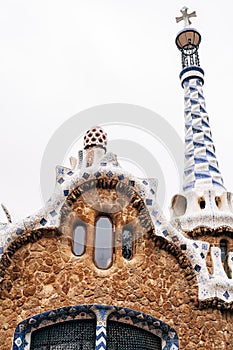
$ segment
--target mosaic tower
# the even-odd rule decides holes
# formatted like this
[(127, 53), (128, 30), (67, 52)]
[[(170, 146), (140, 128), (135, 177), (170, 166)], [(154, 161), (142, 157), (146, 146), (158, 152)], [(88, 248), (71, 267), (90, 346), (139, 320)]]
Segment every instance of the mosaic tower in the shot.
[(204, 72), (200, 65), (198, 50), (201, 39), (200, 33), (195, 29), (189, 28), (190, 16), (185, 8), (180, 19), (184, 20), (186, 26), (183, 30), (179, 32), (176, 38), (176, 45), (181, 52), (182, 62), (182, 70), (180, 74), (181, 83), (184, 89), (185, 113), (185, 158), (184, 175), (183, 190), (185, 192), (191, 189), (220, 187), (224, 189), (222, 177), (218, 165), (209, 122), (209, 118), (206, 109), (206, 105), (202, 87), (204, 80)]
[[(199, 53), (198, 51), (201, 40), (201, 34), (195, 29), (189, 27), (191, 23), (190, 18), (196, 16), (195, 12), (188, 14), (186, 6), (181, 10), (182, 16), (176, 18), (177, 22), (183, 20), (186, 27), (179, 32), (176, 38), (176, 44), (181, 53), (182, 65), (182, 70), (180, 74), (181, 84), (184, 90), (184, 107), (185, 129), (185, 149), (183, 187), (183, 195), (174, 197), (172, 208), (172, 214), (173, 218), (182, 217), (183, 229), (192, 229), (199, 225), (201, 218), (215, 213), (216, 216), (222, 215), (221, 212), (227, 212), (231, 215), (231, 196), (225, 189), (222, 176), (219, 167), (215, 151), (206, 105), (205, 98), (203, 93), (204, 75), (204, 71), (200, 66)], [(205, 224), (214, 228), (212, 223), (207, 220)], [(184, 224), (190, 221), (190, 227)], [(197, 217), (197, 222), (194, 221)]]

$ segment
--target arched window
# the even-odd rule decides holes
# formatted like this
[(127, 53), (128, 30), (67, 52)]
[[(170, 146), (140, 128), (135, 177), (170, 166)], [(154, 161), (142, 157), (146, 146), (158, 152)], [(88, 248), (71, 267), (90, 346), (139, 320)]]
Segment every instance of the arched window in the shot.
[(154, 334), (130, 324), (121, 323), (109, 320), (107, 330), (107, 345), (109, 350), (121, 349), (128, 350), (161, 350), (162, 348), (161, 338), (160, 338)]
[(73, 253), (78, 256), (81, 256), (85, 251), (86, 233), (86, 227), (83, 223), (79, 223), (74, 227), (73, 236)]
[[(74, 305), (44, 312), (30, 317), (22, 321), (15, 329), (12, 349), (23, 350), (86, 350), (103, 349), (114, 350), (146, 350), (179, 349), (178, 337), (176, 331), (167, 324), (153, 317), (131, 309), (97, 304), (99, 305)], [(107, 322), (102, 322), (104, 317)]]
[(90, 320), (79, 320), (57, 323), (57, 324), (45, 327), (32, 332), (30, 350), (44, 350), (49, 349), (60, 350), (64, 349), (69, 350), (81, 349), (86, 350), (90, 350), (95, 349), (96, 328), (96, 322), (94, 318)]
[(122, 235), (122, 255), (125, 259), (129, 260), (132, 258), (133, 254), (133, 234), (130, 228), (124, 227), (123, 226)]
[(95, 229), (95, 247), (94, 260), (97, 266), (98, 267), (104, 269), (108, 268), (111, 264), (112, 263), (113, 247), (113, 226), (111, 221), (108, 217), (104, 216), (100, 216), (97, 220), (96, 222)]

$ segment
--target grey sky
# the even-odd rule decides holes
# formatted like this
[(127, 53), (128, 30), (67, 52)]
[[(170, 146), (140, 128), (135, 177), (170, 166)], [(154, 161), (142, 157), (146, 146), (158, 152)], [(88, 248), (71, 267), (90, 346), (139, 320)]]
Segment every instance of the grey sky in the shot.
[[(233, 77), (232, 0), (215, 1), (192, 0), (182, 1), (129, 0), (55, 0), (20, 0), (0, 1), (0, 36), (1, 52), (0, 56), (1, 132), (0, 143), (1, 149), (0, 200), (8, 207), (14, 218), (22, 217), (30, 214), (43, 205), (40, 190), (40, 165), (47, 144), (56, 129), (69, 118), (78, 112), (96, 105), (119, 102), (140, 105), (155, 111), (168, 121), (183, 138), (183, 93), (179, 80), (179, 73), (181, 69), (180, 56), (174, 42), (177, 32), (182, 28), (182, 24), (176, 24), (174, 18), (179, 15), (179, 9), (185, 5), (191, 10), (196, 10), (198, 17), (193, 20), (193, 26), (199, 30), (202, 36), (200, 51), (201, 66), (205, 71), (205, 83), (204, 90), (218, 159), (225, 183), (229, 191), (233, 190), (231, 171), (232, 167), (232, 81)], [(178, 188), (168, 194), (170, 198), (177, 192)], [(173, 182), (172, 176), (168, 173), (168, 181)], [(0, 213), (0, 220), (5, 221), (4, 215)]]

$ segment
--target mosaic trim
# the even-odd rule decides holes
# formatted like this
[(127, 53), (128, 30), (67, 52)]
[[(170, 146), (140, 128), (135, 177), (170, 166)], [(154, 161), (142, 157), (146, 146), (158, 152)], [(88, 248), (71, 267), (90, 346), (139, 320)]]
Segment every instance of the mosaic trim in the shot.
[(213, 143), (211, 131), (209, 123), (209, 118), (206, 110), (206, 106), (202, 88), (202, 80), (198, 78), (192, 78), (194, 79), (185, 80), (183, 84), (184, 88), (184, 93), (185, 107), (184, 111), (185, 117), (185, 156), (184, 177), (183, 190), (186, 191), (199, 187), (203, 188), (204, 187), (212, 188), (216, 186), (224, 189), (223, 180), (219, 168), (217, 159), (215, 153), (215, 148)]
[(138, 214), (138, 218), (140, 222), (142, 227), (148, 231), (154, 228), (147, 208), (147, 207), (152, 205), (152, 199), (146, 198), (145, 202), (142, 198), (141, 198), (137, 190), (135, 181), (130, 180), (124, 181), (120, 181), (117, 177), (112, 174), (110, 179), (108, 176), (103, 177), (99, 177), (96, 179), (91, 179), (86, 181), (82, 183), (70, 193), (64, 205), (61, 209), (60, 214), (61, 220), (61, 224), (66, 220), (67, 214), (71, 209), (72, 211), (73, 204), (80, 196), (91, 190), (94, 191), (99, 188), (107, 190), (109, 189), (116, 190), (117, 193), (123, 194), (128, 201), (128, 203), (132, 203)]
[(128, 186), (133, 189), (139, 194), (148, 207), (152, 206), (155, 201), (157, 186), (157, 179), (139, 179), (124, 171), (120, 166), (117, 160), (117, 156), (112, 153), (108, 153), (102, 157), (96, 167), (86, 167), (85, 164), (79, 170), (79, 165), (74, 169), (61, 166), (56, 167), (56, 186), (54, 194), (52, 196), (47, 202), (44, 208), (40, 209), (37, 213), (18, 222), (5, 224), (0, 224), (0, 259), (12, 241), (19, 236), (23, 235), (25, 231), (46, 228), (55, 228), (60, 226), (60, 211), (67, 199), (74, 189), (81, 185), (85, 187), (85, 182), (92, 180), (97, 180), (101, 178), (113, 179), (113, 177), (118, 179), (119, 183), (122, 183), (122, 186)]
[(232, 213), (226, 211), (222, 212), (212, 210), (212, 212), (207, 209), (205, 213), (201, 213), (201, 208), (199, 213), (191, 215), (191, 210), (183, 216), (175, 219), (172, 223), (174, 226), (178, 227), (189, 236), (194, 238), (202, 235), (198, 233), (201, 228), (211, 231), (215, 231), (222, 227), (227, 227), (231, 233), (233, 230), (233, 217)]
[(131, 309), (104, 305), (81, 305), (79, 306), (73, 306), (61, 308), (33, 316), (21, 322), (16, 328), (14, 335), (12, 350), (30, 350), (30, 336), (33, 331), (46, 326), (57, 323), (71, 320), (96, 318), (97, 321), (96, 326), (96, 350), (106, 350), (107, 343), (106, 340), (106, 331), (108, 319), (114, 320), (120, 322), (130, 324), (152, 333), (161, 338), (162, 346), (162, 350), (179, 350), (178, 338), (177, 334), (173, 328), (161, 321), (155, 318)]
[(202, 84), (204, 84), (204, 72), (202, 68), (198, 66), (192, 66), (194, 65), (187, 67), (182, 70), (180, 74), (180, 78), (182, 87), (183, 87), (184, 81), (189, 80), (192, 78), (196, 78), (200, 80), (201, 80)]
[(87, 319), (94, 319), (95, 315), (92, 311), (91, 306), (85, 305), (83, 306), (73, 306), (61, 308), (36, 315), (27, 319), (23, 321), (16, 327), (14, 335), (13, 346), (12, 350), (30, 350), (30, 336), (32, 331), (57, 323), (62, 322), (74, 320)]
[[(179, 257), (182, 251), (191, 265), (193, 272), (196, 276), (198, 287), (198, 300), (201, 301), (216, 298), (224, 302), (220, 305), (224, 306), (220, 309), (228, 309), (232, 307), (233, 303), (233, 278), (228, 278), (228, 277), (225, 271), (222, 267), (220, 248), (214, 247), (215, 253), (212, 257), (212, 259), (214, 266), (214, 272), (210, 276), (207, 266), (206, 260), (207, 254), (210, 248), (210, 243), (203, 241), (190, 239), (185, 237), (176, 230), (162, 218), (158, 219), (158, 215), (157, 213), (156, 228), (156, 235), (162, 237), (167, 241), (173, 243), (178, 250), (176, 253), (179, 262)], [(228, 262), (229, 268), (233, 271), (232, 261), (233, 263), (233, 253), (229, 251), (229, 257)], [(214, 303), (211, 305), (216, 308), (218, 304)]]
[(115, 311), (109, 316), (109, 320), (112, 320), (133, 325), (134, 326), (141, 328), (152, 333), (161, 338), (162, 344), (162, 350), (178, 350), (179, 348), (178, 336), (175, 330), (165, 323), (159, 320), (140, 312), (136, 311), (126, 308), (115, 307)]

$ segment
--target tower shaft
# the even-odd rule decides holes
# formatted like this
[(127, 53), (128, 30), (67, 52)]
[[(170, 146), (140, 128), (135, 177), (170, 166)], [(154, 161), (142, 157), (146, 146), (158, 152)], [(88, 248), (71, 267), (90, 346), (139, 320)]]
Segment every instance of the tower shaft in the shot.
[(217, 159), (215, 153), (215, 149), (210, 128), (208, 115), (206, 109), (206, 105), (202, 87), (203, 83), (203, 78), (189, 76), (183, 81), (184, 93), (184, 99), (185, 107), (184, 105), (185, 128), (185, 152), (184, 173), (183, 190), (186, 191), (198, 188), (206, 189), (210, 189), (216, 186), (224, 188), (223, 181), (219, 168)]

